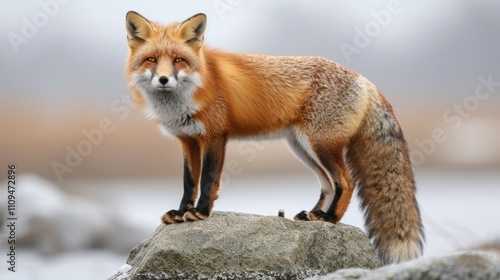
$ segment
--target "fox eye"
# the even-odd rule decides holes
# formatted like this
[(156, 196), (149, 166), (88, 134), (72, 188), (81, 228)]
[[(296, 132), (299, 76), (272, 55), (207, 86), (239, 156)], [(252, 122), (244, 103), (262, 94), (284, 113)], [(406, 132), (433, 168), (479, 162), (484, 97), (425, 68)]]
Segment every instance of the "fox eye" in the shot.
[(183, 58), (175, 58), (174, 61), (174, 63), (179, 63), (185, 61)]
[(147, 60), (148, 61), (152, 62), (156, 62), (156, 58), (152, 57), (148, 57)]

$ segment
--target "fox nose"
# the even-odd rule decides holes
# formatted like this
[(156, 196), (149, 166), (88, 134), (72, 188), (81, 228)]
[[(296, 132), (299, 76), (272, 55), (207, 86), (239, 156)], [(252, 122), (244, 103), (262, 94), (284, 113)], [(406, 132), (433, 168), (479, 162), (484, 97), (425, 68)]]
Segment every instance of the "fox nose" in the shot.
[(162, 76), (159, 78), (159, 82), (163, 85), (166, 85), (164, 84), (168, 83), (168, 77), (166, 76)]

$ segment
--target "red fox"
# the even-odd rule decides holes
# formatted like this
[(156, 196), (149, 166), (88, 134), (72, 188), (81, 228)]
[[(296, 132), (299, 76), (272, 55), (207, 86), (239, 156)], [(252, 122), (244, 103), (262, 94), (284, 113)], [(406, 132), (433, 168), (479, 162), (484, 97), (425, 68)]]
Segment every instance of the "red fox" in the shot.
[(302, 211), (295, 216), (294, 220), (339, 222), (347, 209), (356, 184), (365, 216), (365, 226), (379, 256), (384, 263), (399, 262), (419, 257), (423, 250), (424, 232), (415, 195), (415, 185), (406, 142), (390, 105), (376, 87), (361, 75), (325, 58), (315, 57), (295, 57), (226, 53), (203, 45), (207, 15), (198, 14), (180, 23), (175, 23), (167, 26), (151, 22), (136, 12), (130, 11), (125, 18), (129, 51), (126, 68), (126, 76), (136, 103), (144, 107), (148, 115), (157, 122), (164, 133), (178, 138), (182, 145), (184, 160), (184, 193), (178, 209), (169, 211), (160, 218), (166, 224), (208, 219), (217, 198), (222, 173), (226, 142), (231, 139), (258, 138), (284, 138), (295, 153), (317, 176), (321, 185), (320, 199), (311, 211)]

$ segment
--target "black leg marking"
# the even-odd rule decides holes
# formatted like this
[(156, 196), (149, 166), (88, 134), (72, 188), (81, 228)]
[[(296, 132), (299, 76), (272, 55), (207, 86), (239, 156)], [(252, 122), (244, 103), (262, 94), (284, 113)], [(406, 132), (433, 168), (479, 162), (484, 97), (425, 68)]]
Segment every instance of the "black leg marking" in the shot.
[(195, 188), (197, 187), (194, 180), (193, 175), (189, 167), (188, 159), (185, 156), (184, 161), (184, 177), (183, 181), (184, 189), (184, 193), (178, 210), (171, 210), (164, 214), (161, 218), (162, 222), (166, 224), (171, 224), (184, 222), (184, 216), (186, 212), (190, 209), (194, 207), (195, 201)]
[(201, 195), (196, 208), (200, 211), (202, 211), (208, 214), (211, 202), (211, 190), (215, 183), (217, 178), (217, 160), (215, 156), (212, 151), (208, 150), (205, 155), (203, 159), (203, 166), (201, 178)]
[(190, 170), (187, 158), (185, 158), (184, 161), (184, 174), (183, 178), (184, 192), (179, 208), (179, 212), (184, 212), (191, 208), (193, 208), (195, 204), (195, 200), (194, 193), (196, 187), (192, 172)]
[(215, 200), (217, 200), (219, 183), (223, 165), (226, 139), (224, 138), (219, 138), (217, 139), (213, 139), (207, 147), (205, 147), (204, 155), (202, 161), (202, 166), (200, 184), (200, 197), (195, 208), (189, 209), (184, 216), (185, 220), (202, 220), (209, 217)]
[(338, 219), (336, 212), (336, 209), (341, 196), (343, 191), (338, 182), (335, 182), (335, 193), (334, 198), (327, 212), (328, 215), (332, 217), (337, 223)]

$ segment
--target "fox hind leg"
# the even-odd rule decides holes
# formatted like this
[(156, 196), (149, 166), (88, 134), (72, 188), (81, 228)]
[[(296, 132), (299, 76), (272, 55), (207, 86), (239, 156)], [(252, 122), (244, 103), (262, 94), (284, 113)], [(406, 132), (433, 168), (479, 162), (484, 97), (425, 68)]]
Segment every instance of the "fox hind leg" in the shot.
[(327, 172), (315, 154), (313, 153), (309, 144), (305, 139), (301, 139), (299, 135), (293, 135), (288, 138), (288, 144), (298, 158), (315, 173), (321, 185), (321, 193), (318, 201), (311, 211), (302, 211), (293, 218), (297, 220), (309, 221), (314, 220), (321, 220), (335, 222), (326, 212), (329, 208), (335, 197), (335, 191), (332, 187), (331, 180)]
[(328, 170), (330, 175), (333, 179), (334, 197), (331, 203), (326, 211), (327, 216), (332, 217), (337, 222), (341, 220), (346, 211), (351, 200), (354, 189), (354, 185), (351, 178), (343, 157), (343, 149), (325, 147), (318, 144), (317, 148), (320, 159), (323, 165)]
[[(350, 201), (354, 187), (343, 158), (343, 145), (338, 148), (330, 144), (323, 144), (321, 142), (311, 141), (301, 133), (297, 133), (288, 139), (290, 146), (295, 153), (317, 176), (321, 184), (321, 191), (320, 198), (318, 202), (311, 211), (303, 211), (297, 214), (294, 219), (307, 221), (314, 220), (318, 220), (336, 223), (341, 219), (345, 212)], [(335, 143), (335, 141), (329, 141), (328, 142)]]

